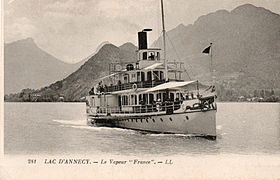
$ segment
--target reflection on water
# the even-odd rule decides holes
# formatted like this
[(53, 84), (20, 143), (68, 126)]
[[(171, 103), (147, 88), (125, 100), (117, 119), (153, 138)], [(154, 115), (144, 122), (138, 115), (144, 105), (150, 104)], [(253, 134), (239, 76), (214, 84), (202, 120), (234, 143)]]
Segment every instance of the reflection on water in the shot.
[(152, 154), (169, 155), (181, 155), (190, 154), (194, 155), (207, 154), (232, 153), (237, 154), (280, 153), (280, 125), (279, 104), (231, 103), (219, 103), (217, 117), (217, 140), (213, 141), (188, 135), (174, 134), (146, 134), (131, 130), (126, 130), (118, 128), (94, 127), (86, 126), (85, 104), (71, 103), (5, 103), (5, 143), (4, 149), (6, 154), (70, 154), (79, 153), (93, 155), (103, 154), (126, 155)]

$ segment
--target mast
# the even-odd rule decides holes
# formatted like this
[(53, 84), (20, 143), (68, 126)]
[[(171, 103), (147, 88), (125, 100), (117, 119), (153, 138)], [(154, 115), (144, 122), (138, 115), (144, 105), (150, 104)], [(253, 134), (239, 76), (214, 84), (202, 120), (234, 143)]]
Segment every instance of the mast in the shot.
[(168, 79), (168, 71), (167, 66), (166, 51), (166, 33), (164, 19), (164, 13), (163, 0), (161, 0), (161, 4), (162, 20), (162, 25), (163, 31), (162, 29), (163, 35), (163, 44), (164, 58), (165, 74), (165, 80), (167, 83)]

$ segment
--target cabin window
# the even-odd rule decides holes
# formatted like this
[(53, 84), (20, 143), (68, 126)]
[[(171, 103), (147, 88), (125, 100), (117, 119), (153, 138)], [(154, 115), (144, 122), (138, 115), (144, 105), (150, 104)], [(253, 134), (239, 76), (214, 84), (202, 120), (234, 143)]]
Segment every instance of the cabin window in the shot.
[(174, 101), (174, 93), (170, 93), (170, 100)]
[(136, 75), (134, 74), (131, 75), (133, 80), (134, 79), (136, 78)]
[(154, 80), (159, 80), (159, 71), (153, 71), (154, 76)]
[(138, 80), (136, 78), (136, 74), (134, 73), (132, 74), (130, 74), (130, 82), (136, 82)]
[(139, 97), (139, 104), (142, 105), (146, 105), (148, 98), (147, 94), (140, 94)]
[(147, 81), (152, 81), (152, 72), (150, 71), (148, 72), (147, 73)]
[(134, 97), (134, 104), (137, 105), (137, 95), (134, 95), (135, 99)]
[(141, 73), (139, 72), (137, 72), (137, 82), (141, 81)]
[(125, 96), (125, 105), (126, 105), (130, 104), (128, 102), (128, 96)]
[(163, 101), (166, 101), (168, 97), (167, 94), (168, 93), (163, 93)]
[(143, 52), (143, 60), (147, 60), (147, 52)]
[(120, 95), (118, 98), (118, 105), (121, 106), (122, 104), (122, 99)]
[(156, 96), (157, 100), (163, 101), (162, 100), (162, 94), (160, 93), (159, 92)]
[(137, 105), (137, 95), (131, 95), (131, 100), (130, 101), (131, 105)]
[(154, 95), (153, 94), (149, 94), (149, 104), (153, 104), (154, 102)]
[(124, 83), (128, 83), (129, 81), (128, 75), (124, 75)]
[(148, 95), (147, 94), (143, 94), (143, 99), (142, 99), (145, 104), (149, 101), (147, 101), (148, 99)]
[(128, 64), (126, 68), (128, 72), (129, 71), (134, 70), (134, 68), (133, 64)]
[(160, 52), (157, 52), (157, 60), (160, 60)]
[(143, 98), (142, 94), (139, 94), (139, 100), (139, 104), (142, 104), (140, 102), (144, 101), (143, 100)]
[(145, 73), (143, 72), (141, 72), (141, 81), (145, 81)]
[(133, 105), (134, 101), (133, 95), (131, 95), (130, 98), (130, 105)]
[(148, 60), (155, 60), (155, 52), (149, 52)]
[(131, 105), (131, 100), (130, 96), (127, 96), (128, 100), (128, 101), (127, 105)]
[(163, 80), (164, 75), (163, 77), (163, 71), (160, 71), (160, 76), (159, 74), (160, 80)]
[(180, 100), (184, 98), (183, 97), (182, 93), (176, 93), (176, 100)]
[(122, 105), (128, 105), (128, 96), (124, 96), (126, 95), (122, 96)]

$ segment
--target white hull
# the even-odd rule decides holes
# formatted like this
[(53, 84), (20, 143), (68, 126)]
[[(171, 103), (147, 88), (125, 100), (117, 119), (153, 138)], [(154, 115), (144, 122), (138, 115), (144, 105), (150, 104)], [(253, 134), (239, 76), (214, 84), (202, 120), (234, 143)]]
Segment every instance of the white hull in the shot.
[(155, 114), (145, 115), (145, 114), (129, 116), (123, 115), (100, 116), (96, 117), (94, 116), (88, 115), (88, 120), (89, 124), (96, 126), (102, 126), (117, 127), (145, 131), (160, 133), (190, 134), (199, 136), (203, 136), (210, 137), (215, 140), (216, 136), (216, 110), (201, 111), (196, 111), (178, 113), (170, 114), (171, 115), (165, 114)]

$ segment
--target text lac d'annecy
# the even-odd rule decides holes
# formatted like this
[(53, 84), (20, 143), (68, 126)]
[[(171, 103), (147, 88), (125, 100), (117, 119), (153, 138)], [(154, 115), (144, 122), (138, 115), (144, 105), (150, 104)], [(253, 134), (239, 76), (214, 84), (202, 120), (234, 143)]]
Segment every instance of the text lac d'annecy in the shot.
[[(100, 162), (96, 161), (92, 161), (89, 159), (45, 159), (44, 162), (44, 164), (70, 164), (68, 165), (75, 164), (90, 164), (94, 163), (107, 164), (118, 165), (123, 164), (127, 164), (128, 161), (125, 160), (119, 161), (121, 160), (116, 160), (112, 159), (106, 160), (102, 159)], [(129, 162), (133, 164), (150, 164), (155, 160), (148, 161), (144, 161), (136, 159), (132, 160), (129, 161)], [(171, 162), (168, 162), (168, 164), (171, 164)]]
[(44, 162), (44, 164), (91, 164), (91, 160), (89, 159), (45, 159)]

